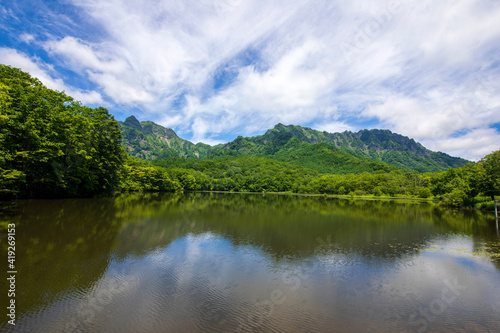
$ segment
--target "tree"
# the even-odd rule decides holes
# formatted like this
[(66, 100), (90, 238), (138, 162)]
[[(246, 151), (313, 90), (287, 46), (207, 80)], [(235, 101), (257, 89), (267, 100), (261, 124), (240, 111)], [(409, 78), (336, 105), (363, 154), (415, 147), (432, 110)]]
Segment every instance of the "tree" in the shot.
[(480, 181), (481, 185), (480, 187), (485, 196), (490, 196), (493, 201), (495, 195), (500, 195), (500, 149), (486, 156), (478, 163), (478, 167), (480, 175)]
[(454, 188), (450, 193), (446, 193), (446, 194), (442, 196), (442, 200), (441, 204), (446, 205), (444, 206), (458, 207), (462, 207), (466, 204), (467, 198), (467, 194), (462, 190), (458, 188)]
[(429, 198), (433, 195), (432, 194), (429, 188), (423, 187), (422, 187), (418, 189), (418, 197), (423, 198)]

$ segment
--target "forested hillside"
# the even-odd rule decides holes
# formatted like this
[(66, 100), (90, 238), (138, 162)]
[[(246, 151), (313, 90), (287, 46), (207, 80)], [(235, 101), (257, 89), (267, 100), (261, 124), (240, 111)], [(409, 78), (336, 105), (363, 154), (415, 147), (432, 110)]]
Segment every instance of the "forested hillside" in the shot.
[[(383, 162), (398, 168), (409, 169), (420, 172), (430, 172), (443, 171), (451, 167), (461, 167), (466, 165), (468, 161), (460, 158), (452, 157), (443, 153), (430, 151), (412, 139), (392, 132), (388, 130), (362, 130), (356, 133), (351, 132), (335, 133), (321, 132), (306, 127), (278, 124), (263, 135), (249, 138), (238, 138), (234, 141), (212, 151), (210, 155), (256, 154), (254, 153), (283, 156), (277, 151), (293, 138), (301, 142), (312, 144), (322, 143), (324, 147), (332, 151), (334, 147), (362, 159)], [(300, 165), (306, 162), (298, 161)]]
[(139, 122), (134, 116), (130, 116), (123, 122), (119, 122), (120, 128), (122, 132), (123, 140), (123, 145), (130, 156), (145, 159), (150, 161), (160, 158), (175, 157), (198, 158), (205, 158), (212, 147), (202, 143), (194, 144), (186, 140), (180, 139), (172, 129), (165, 128), (157, 124), (150, 121), (145, 121)]
[(253, 142), (252, 138), (247, 138), (239, 137), (232, 142), (222, 146), (216, 147), (209, 153), (208, 158), (215, 158), (219, 156), (245, 156), (264, 157), (284, 162), (318, 171), (323, 173), (336, 174), (356, 174), (364, 172), (385, 171), (389, 171), (399, 169), (382, 162), (370, 158), (360, 157), (348, 152), (343, 151), (336, 147), (325, 143), (319, 143), (313, 144), (301, 141), (295, 137), (288, 134), (274, 136), (272, 140), (267, 141), (263, 144)]

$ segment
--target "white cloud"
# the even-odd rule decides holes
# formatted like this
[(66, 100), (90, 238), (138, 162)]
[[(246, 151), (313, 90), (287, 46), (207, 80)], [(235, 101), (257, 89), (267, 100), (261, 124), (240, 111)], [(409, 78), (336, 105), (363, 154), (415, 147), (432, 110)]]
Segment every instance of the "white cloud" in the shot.
[(25, 34), (20, 35), (19, 38), (26, 43), (30, 43), (35, 40), (35, 36), (34, 35), (25, 33)]
[(97, 51), (93, 50), (90, 46), (85, 44), (81, 41), (73, 37), (69, 36), (57, 41), (53, 40), (45, 42), (45, 47), (49, 52), (61, 54), (70, 61), (71, 66), (78, 68), (78, 67), (95, 71), (112, 73), (117, 74), (122, 73), (127, 71), (127, 63), (122, 59), (113, 59), (104, 52)]
[(469, 159), (476, 160), (485, 155), (483, 152), (490, 153), (494, 148), (499, 149), (498, 141), (500, 133), (489, 126), (500, 122), (500, 104), (498, 100), (498, 89), (491, 85), (487, 85), (483, 82), (469, 90), (457, 87), (458, 92), (446, 91), (430, 91), (417, 97), (395, 96), (389, 96), (386, 100), (379, 104), (369, 106), (364, 113), (364, 115), (378, 118), (384, 126), (398, 133), (417, 139), (431, 149), (446, 152), (456, 156), (461, 156)]
[(311, 61), (316, 60), (315, 55), (321, 52), (322, 46), (312, 41), (310, 41), (291, 50), (287, 53), (272, 67), (267, 71), (262, 73), (257, 71), (252, 67), (246, 67), (240, 73), (239, 79), (242, 85), (240, 92), (245, 101), (251, 102), (254, 109), (261, 109), (265, 107), (273, 109), (277, 111), (294, 109), (302, 107), (310, 107), (315, 105), (319, 97), (325, 93), (329, 85), (333, 81), (334, 73), (328, 73), (321, 69), (318, 64), (311, 66)]
[(68, 95), (85, 104), (104, 104), (101, 94), (95, 91), (85, 91), (66, 86), (62, 79), (53, 78), (50, 73), (54, 71), (36, 60), (31, 59), (27, 55), (20, 53), (14, 49), (6, 48), (0, 48), (0, 57), (2, 63), (8, 65), (18, 68), (26, 72), (30, 73), (31, 76), (39, 79), (43, 84), (49, 88), (60, 91), (64, 91)]
[(92, 47), (73, 37), (66, 37), (60, 40), (51, 40), (44, 43), (44, 46), (48, 52), (62, 56), (69, 64), (74, 69), (87, 74), (92, 81), (102, 87), (103, 91), (117, 103), (147, 103), (154, 102), (155, 98), (141, 87), (141, 80), (129, 67), (126, 61), (105, 51), (94, 50)]
[(482, 128), (480, 129), (475, 129), (461, 136), (455, 137), (449, 137), (439, 140), (424, 139), (422, 142), (425, 146), (432, 150), (449, 152), (455, 156), (460, 156), (473, 161), (477, 161), (486, 155), (492, 152), (500, 149), (500, 133), (494, 129), (490, 128)]
[[(128, 64), (126, 69), (120, 73), (114, 72), (117, 81), (127, 82), (129, 87), (137, 91), (154, 96), (154, 104), (144, 105), (149, 110), (163, 110), (174, 97), (184, 90), (199, 93), (219, 65), (237, 54), (288, 17), (290, 11), (265, 4), (261, 9), (269, 9), (264, 17), (260, 17), (254, 8), (248, 8), (247, 2), (232, 0), (216, 5), (211, 1), (197, 1), (175, 2), (160, 1), (148, 4), (127, 0), (104, 1), (73, 1), (102, 26), (103, 31), (109, 35), (109, 40), (103, 43), (81, 46), (72, 39), (67, 38), (53, 42), (48, 47), (51, 51), (62, 53), (74, 62), (79, 62), (91, 69), (97, 69), (99, 73), (109, 75), (111, 71), (103, 59), (113, 59), (112, 63)], [(122, 99), (122, 95), (114, 94), (110, 96), (120, 103), (131, 101)], [(152, 102), (141, 98), (137, 102)], [(107, 84), (104, 88), (113, 91)], [(293, 11), (293, 6), (288, 6)]]
[(106, 94), (112, 98), (118, 103), (147, 103), (154, 102), (154, 97), (149, 93), (129, 82), (127, 82), (112, 74), (108, 73), (93, 73), (89, 71), (88, 74), (90, 79), (101, 86)]
[(317, 130), (321, 131), (325, 131), (330, 133), (334, 133), (348, 131), (353, 131), (356, 129), (351, 126), (343, 122), (339, 122), (335, 121), (334, 122), (324, 123), (315, 123), (312, 127)]
[[(379, 2), (365, 0), (347, 1), (308, 0), (298, 3), (283, 0), (157, 1), (147, 3), (130, 0), (72, 0), (79, 12), (101, 33), (53, 37), (42, 44), (50, 55), (101, 87), (101, 91), (119, 106), (143, 110), (138, 116), (172, 127), (181, 134), (190, 135), (193, 141), (217, 142), (221, 136), (250, 135), (259, 134), (279, 122), (315, 126), (321, 130), (338, 131), (356, 129), (364, 122), (384, 127), (433, 145), (437, 149), (471, 158), (484, 146), (491, 147), (499, 134), (489, 127), (500, 121), (500, 73), (495, 55), (500, 52), (500, 5), (494, 0), (393, 1)], [(487, 135), (484, 142), (469, 140), (475, 135)], [(222, 88), (213, 88), (223, 80)], [(456, 148), (462, 141), (464, 149)], [(27, 34), (25, 40), (33, 41)]]

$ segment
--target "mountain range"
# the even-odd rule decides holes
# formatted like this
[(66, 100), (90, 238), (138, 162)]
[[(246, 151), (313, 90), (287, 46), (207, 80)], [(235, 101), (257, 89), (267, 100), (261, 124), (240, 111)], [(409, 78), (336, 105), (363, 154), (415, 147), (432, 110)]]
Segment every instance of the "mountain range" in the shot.
[(177, 157), (205, 159), (216, 159), (225, 156), (247, 156), (264, 157), (304, 167), (326, 173), (339, 174), (398, 170), (411, 170), (419, 172), (437, 172), (466, 165), (469, 161), (440, 152), (431, 151), (411, 138), (386, 130), (374, 129), (355, 132), (330, 133), (296, 125), (284, 125), (280, 123), (260, 136), (248, 137), (239, 136), (234, 141), (214, 146), (201, 143), (195, 144), (179, 137), (173, 130), (149, 121), (139, 122), (134, 116), (130, 116), (123, 122), (119, 122), (123, 138), (122, 143), (130, 156), (150, 160)]

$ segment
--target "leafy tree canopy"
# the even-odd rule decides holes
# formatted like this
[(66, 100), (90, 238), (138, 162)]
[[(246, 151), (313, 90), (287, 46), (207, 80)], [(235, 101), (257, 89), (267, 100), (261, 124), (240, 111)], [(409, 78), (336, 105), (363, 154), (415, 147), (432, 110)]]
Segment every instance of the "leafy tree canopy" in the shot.
[(123, 163), (124, 153), (120, 146), (121, 134), (117, 123), (106, 109), (85, 107), (62, 92), (55, 91), (47, 88), (39, 80), (20, 70), (0, 64), (0, 195), (5, 196), (19, 195), (24, 197), (87, 196), (112, 191), (119, 182), (118, 172)]
[(477, 180), (480, 184), (481, 189), (484, 194), (491, 197), (492, 201), (495, 195), (500, 195), (500, 149), (486, 156), (478, 163), (478, 167), (480, 171), (480, 174)]

